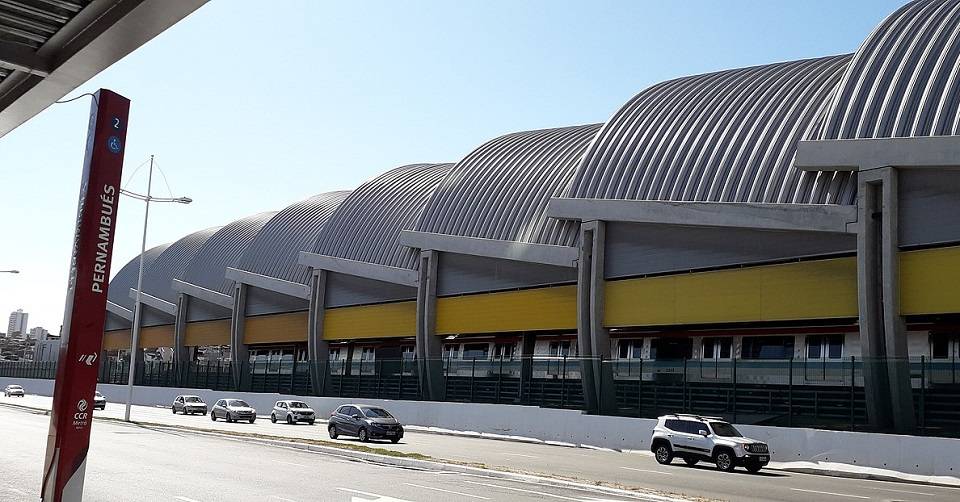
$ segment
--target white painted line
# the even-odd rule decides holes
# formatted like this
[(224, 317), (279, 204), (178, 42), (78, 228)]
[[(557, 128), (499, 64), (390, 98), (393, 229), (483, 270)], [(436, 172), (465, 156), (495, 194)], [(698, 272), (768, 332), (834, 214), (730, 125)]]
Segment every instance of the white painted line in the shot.
[(796, 488), (790, 488), (790, 490), (795, 491), (820, 494), (841, 497), (855, 498), (862, 499), (868, 499), (871, 497), (865, 496), (855, 495), (821, 491), (811, 490)]
[(581, 499), (569, 497), (543, 492), (499, 485), (491, 483), (486, 483), (464, 480), (463, 483), (478, 485), (495, 488), (533, 494), (545, 497), (550, 497), (564, 500), (568, 500), (580, 502), (583, 500)]
[(410, 483), (404, 483), (405, 485), (418, 488), (446, 493), (484, 500), (490, 500), (489, 498), (476, 495), (453, 491), (432, 487)]
[(639, 472), (651, 473), (671, 476), (675, 474), (661, 471), (644, 469), (636, 468), (621, 466), (621, 469), (629, 470)]
[(540, 457), (532, 455), (523, 454), (515, 453), (502, 453), (503, 455), (508, 456), (515, 456), (533, 459), (539, 459)]
[(292, 499), (272, 495), (268, 498), (278, 500), (284, 502), (298, 502)]
[(308, 468), (312, 467), (311, 466), (304, 464), (295, 463), (293, 462), (281, 461), (277, 460), (279, 461), (275, 461), (276, 463), (294, 466)]
[(887, 491), (891, 492), (908, 494), (928, 496), (932, 497), (937, 495), (935, 494), (928, 493), (903, 490), (894, 489), (866, 486), (868, 487), (863, 487), (869, 489)]
[(183, 502), (200, 502), (194, 499), (182, 496), (175, 496), (174, 498), (175, 500), (179, 500)]
[[(335, 489), (340, 491), (362, 495), (373, 499), (378, 502), (411, 502), (403, 499), (399, 499), (383, 495), (351, 489), (339, 487), (335, 487)], [(353, 498), (354, 502), (359, 499)]]

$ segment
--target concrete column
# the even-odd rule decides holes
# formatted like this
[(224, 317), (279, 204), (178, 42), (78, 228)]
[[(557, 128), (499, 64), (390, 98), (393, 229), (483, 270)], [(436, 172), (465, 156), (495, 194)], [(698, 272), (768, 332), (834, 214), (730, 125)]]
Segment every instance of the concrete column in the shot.
[(189, 362), (192, 360), (190, 352), (185, 344), (187, 320), (187, 315), (189, 307), (189, 296), (179, 293), (177, 299), (177, 306), (174, 325), (174, 348), (173, 358), (175, 370), (179, 382), (184, 382), (189, 366)]
[(862, 171), (858, 174), (858, 302), (861, 346), (864, 358), (864, 376), (867, 411), (872, 425), (884, 429), (892, 429), (902, 433), (912, 432), (916, 428), (904, 321), (899, 312), (898, 173), (893, 167), (877, 169)]
[(578, 343), (585, 404), (588, 412), (595, 413), (611, 413), (615, 410), (616, 404), (612, 365), (603, 361), (609, 359), (610, 349), (609, 332), (603, 327), (604, 307), (604, 291), (605, 221), (589, 221), (581, 224), (580, 257), (578, 263)]
[(232, 363), (231, 369), (234, 385), (236, 389), (240, 389), (244, 379), (244, 371), (249, 372), (249, 368), (247, 365), (249, 358), (249, 351), (247, 346), (244, 342), (246, 301), (247, 301), (248, 286), (243, 283), (236, 283), (233, 296), (233, 307), (231, 317), (231, 325), (230, 338)]
[(442, 344), (435, 331), (436, 318), (437, 264), (437, 252), (432, 250), (423, 250), (420, 255), (417, 300), (416, 339), (415, 351), (418, 364), (420, 386), (424, 399), (431, 400), (441, 400), (444, 396), (444, 383), (442, 367)]
[(529, 392), (529, 385), (531, 384), (533, 376), (533, 361), (535, 353), (536, 337), (535, 333), (524, 332), (522, 336), (520, 356), (521, 356), (521, 370), (520, 374), (522, 391), (521, 395), (521, 399), (525, 399)]
[(308, 315), (308, 330), (307, 337), (308, 359), (310, 363), (310, 373), (312, 386), (314, 394), (320, 396), (325, 395), (329, 378), (329, 343), (323, 339), (323, 329), (325, 297), (327, 277), (327, 270), (314, 270), (310, 280), (311, 294)]

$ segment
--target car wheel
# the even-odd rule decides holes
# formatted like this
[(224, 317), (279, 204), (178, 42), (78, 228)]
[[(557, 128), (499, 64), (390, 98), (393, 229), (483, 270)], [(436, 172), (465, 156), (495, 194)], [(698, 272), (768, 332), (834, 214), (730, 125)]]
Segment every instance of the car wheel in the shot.
[(763, 465), (759, 464), (747, 464), (745, 467), (747, 471), (754, 474), (760, 471)]
[(202, 415), (206, 416), (207, 415), (207, 411), (206, 410), (202, 412)]
[(276, 423), (277, 421), (276, 415), (273, 413), (272, 412), (270, 417), (271, 423)]
[(175, 407), (172, 407), (171, 410), (173, 414), (176, 414), (176, 410)]
[(335, 440), (338, 436), (338, 431), (336, 425), (332, 424), (328, 426), (328, 433), (330, 438)]
[(726, 450), (720, 450), (715, 456), (714, 460), (716, 465), (717, 469), (726, 472), (732, 472), (735, 468), (735, 464), (733, 455), (730, 451)]
[(400, 438), (398, 438), (394, 437), (396, 438), (391, 438), (391, 442), (394, 444), (397, 444), (399, 442)]
[(683, 459), (686, 464), (686, 465), (691, 466), (691, 467), (696, 465), (699, 461), (699, 459), (695, 458), (687, 457)]
[(315, 420), (309, 420), (306, 422), (310, 425), (314, 425), (315, 424)]
[(249, 418), (249, 423), (251, 424), (255, 423), (255, 418), (251, 418), (250, 420)]
[(214, 412), (211, 412), (210, 415), (210, 417), (212, 421), (216, 421), (217, 420), (216, 415)]
[(292, 425), (294, 424), (294, 422), (291, 416), (289, 414), (286, 416), (286, 420), (287, 424)]
[(358, 432), (358, 437), (360, 441), (361, 442), (365, 442), (363, 443), (369, 442), (369, 438), (367, 430), (364, 428), (360, 428)]
[(672, 461), (673, 455), (672, 451), (668, 444), (662, 443), (655, 448), (654, 452), (656, 461), (661, 464), (668, 464)]

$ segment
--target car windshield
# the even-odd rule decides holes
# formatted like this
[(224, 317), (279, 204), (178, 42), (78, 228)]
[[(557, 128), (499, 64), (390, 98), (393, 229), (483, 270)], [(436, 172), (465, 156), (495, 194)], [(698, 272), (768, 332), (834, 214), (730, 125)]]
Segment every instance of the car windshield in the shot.
[(732, 425), (728, 423), (722, 422), (711, 422), (710, 424), (712, 428), (714, 433), (718, 436), (725, 437), (742, 437), (742, 434)]
[(193, 396), (189, 396), (184, 398), (184, 401), (190, 403), (202, 403), (202, 401), (199, 397)]
[(12, 390), (22, 390), (22, 387), (19, 385), (10, 385), (8, 388)]
[(305, 404), (306, 403), (293, 401), (289, 403), (289, 407), (292, 408), (307, 408), (309, 407)]
[(386, 410), (379, 408), (364, 408), (364, 413), (367, 417), (372, 418), (394, 418)]
[(249, 407), (249, 406), (245, 401), (241, 400), (228, 400), (227, 402), (227, 406), (232, 407)]
[(98, 391), (96, 391), (95, 394), (96, 397), (103, 397), (101, 393)]

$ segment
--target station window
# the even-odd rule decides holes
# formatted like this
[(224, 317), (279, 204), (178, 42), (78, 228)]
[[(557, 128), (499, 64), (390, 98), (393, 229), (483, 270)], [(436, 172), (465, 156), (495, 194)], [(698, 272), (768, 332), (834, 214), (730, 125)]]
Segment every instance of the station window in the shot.
[(684, 337), (668, 337), (664, 338), (656, 338), (651, 340), (650, 358), (656, 360), (675, 360), (690, 359), (692, 356), (692, 339)]
[(494, 350), (494, 359), (500, 359), (509, 360), (513, 358), (515, 347), (515, 343), (496, 343)]
[(549, 351), (549, 356), (560, 357), (566, 357), (570, 355), (571, 342), (566, 340), (558, 341), (550, 342)]
[(753, 336), (753, 337), (743, 337), (741, 356), (744, 359), (789, 359), (793, 357), (794, 349), (794, 337), (790, 336)]
[(375, 360), (375, 347), (363, 347), (361, 353), (361, 358), (360, 356), (361, 361), (371, 361)]
[(622, 339), (618, 341), (618, 359), (641, 359), (644, 341), (641, 339)]
[(489, 358), (490, 343), (472, 343), (463, 345), (463, 354), (462, 358), (465, 360), (472, 360), (474, 359), (485, 360)]
[(448, 360), (453, 359), (457, 359), (459, 354), (459, 344), (445, 344), (443, 347), (443, 358)]
[(822, 359), (841, 359), (843, 350), (843, 335), (812, 335), (806, 337), (807, 359), (819, 360)]
[(415, 359), (415, 350), (414, 346), (401, 346), (401, 359), (406, 360), (411, 360)]
[(703, 339), (702, 344), (703, 352), (702, 357), (705, 359), (730, 359), (732, 350), (732, 339), (728, 337), (708, 337)]
[(960, 355), (960, 335), (942, 333), (930, 334), (929, 340), (931, 357), (934, 359), (952, 359)]
[(339, 361), (341, 358), (341, 349), (339, 348), (331, 348), (329, 351), (329, 360), (332, 361)]

